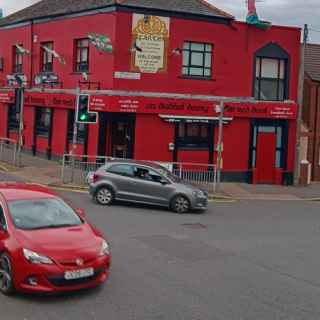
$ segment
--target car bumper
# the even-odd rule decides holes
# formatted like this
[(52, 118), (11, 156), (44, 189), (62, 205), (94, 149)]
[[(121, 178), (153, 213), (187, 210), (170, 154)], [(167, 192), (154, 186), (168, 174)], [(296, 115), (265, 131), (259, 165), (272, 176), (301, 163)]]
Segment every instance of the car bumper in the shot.
[(194, 198), (191, 203), (191, 209), (194, 210), (206, 210), (208, 205), (208, 198), (206, 197), (196, 197), (198, 198)]
[[(17, 268), (14, 273), (14, 282), (16, 290), (23, 292), (46, 293), (53, 293), (73, 291), (95, 287), (103, 283), (108, 279), (110, 271), (110, 256), (104, 256), (106, 257), (97, 258), (94, 262), (78, 267), (66, 267), (59, 265), (37, 265), (31, 264), (26, 261)], [(82, 269), (86, 269), (89, 268), (94, 268), (94, 275), (89, 277), (73, 280), (66, 280), (64, 276), (66, 271), (72, 271)]]

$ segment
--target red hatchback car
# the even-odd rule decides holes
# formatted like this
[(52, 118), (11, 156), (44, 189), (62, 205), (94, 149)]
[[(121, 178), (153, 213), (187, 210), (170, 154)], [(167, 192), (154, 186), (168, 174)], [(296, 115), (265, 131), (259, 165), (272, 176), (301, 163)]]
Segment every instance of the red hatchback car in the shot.
[(15, 290), (27, 292), (50, 293), (75, 290), (97, 286), (102, 283), (108, 278), (111, 258), (108, 244), (99, 231), (87, 222), (81, 209), (75, 210), (49, 190), (38, 185), (10, 183), (1, 183), (0, 188), (0, 291), (5, 294), (12, 294)]

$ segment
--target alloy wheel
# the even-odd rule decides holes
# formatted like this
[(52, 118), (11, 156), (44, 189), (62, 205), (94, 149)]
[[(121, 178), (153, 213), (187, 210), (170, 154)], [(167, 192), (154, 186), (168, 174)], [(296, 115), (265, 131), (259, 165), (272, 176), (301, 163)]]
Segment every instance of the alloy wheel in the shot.
[(99, 189), (96, 195), (97, 202), (103, 205), (107, 205), (111, 203), (113, 199), (113, 195), (111, 191), (109, 189), (105, 188), (101, 188), (100, 191)]
[(182, 196), (179, 196), (175, 199), (174, 204), (174, 211), (176, 211), (178, 213), (185, 213), (189, 211), (189, 206), (190, 208), (189, 202), (186, 198)]
[(7, 294), (11, 292), (13, 287), (12, 278), (12, 270), (11, 263), (9, 257), (5, 254), (3, 254), (0, 258), (0, 291)]

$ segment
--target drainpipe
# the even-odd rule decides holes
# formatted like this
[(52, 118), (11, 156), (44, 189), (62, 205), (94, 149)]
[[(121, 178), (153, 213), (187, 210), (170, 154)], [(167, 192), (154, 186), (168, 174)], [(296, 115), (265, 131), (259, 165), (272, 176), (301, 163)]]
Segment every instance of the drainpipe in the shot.
[[(312, 166), (312, 180), (315, 180), (316, 172), (315, 168), (318, 166), (317, 157), (317, 151), (319, 155), (320, 148), (316, 148), (319, 146), (318, 139), (318, 122), (319, 109), (318, 111), (319, 106), (319, 102), (320, 86), (318, 85), (317, 84), (315, 92), (316, 96), (315, 103), (315, 116), (313, 134), (313, 147)], [(320, 159), (318, 159), (318, 161), (320, 161)]]
[(303, 102), (304, 88), (305, 65), (305, 54), (307, 45), (308, 37), (308, 25), (305, 23), (303, 33), (303, 44), (301, 47), (301, 55), (299, 75), (298, 101), (298, 115), (297, 119), (296, 138), (295, 158), (294, 179), (294, 185), (297, 186), (299, 185), (300, 175), (300, 165), (301, 149), (300, 151), (301, 145), (301, 137), (302, 115)]
[(34, 24), (33, 20), (31, 20), (30, 29), (30, 36), (31, 40), (30, 51), (30, 84), (30, 88), (32, 88), (33, 84), (33, 59), (34, 45), (33, 47), (34, 39)]

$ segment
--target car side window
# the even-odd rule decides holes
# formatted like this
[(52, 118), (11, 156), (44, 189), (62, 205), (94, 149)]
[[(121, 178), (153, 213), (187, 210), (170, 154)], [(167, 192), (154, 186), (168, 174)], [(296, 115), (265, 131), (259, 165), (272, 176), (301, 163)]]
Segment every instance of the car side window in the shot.
[(0, 230), (4, 230), (6, 227), (6, 222), (3, 209), (0, 203)]
[(138, 178), (139, 179), (160, 183), (160, 181), (164, 178), (155, 171), (154, 170), (136, 166), (135, 168), (134, 166), (134, 177)]
[(114, 165), (107, 169), (107, 172), (119, 175), (131, 177), (133, 176), (133, 167), (130, 165), (124, 164), (120, 164), (118, 165)]

